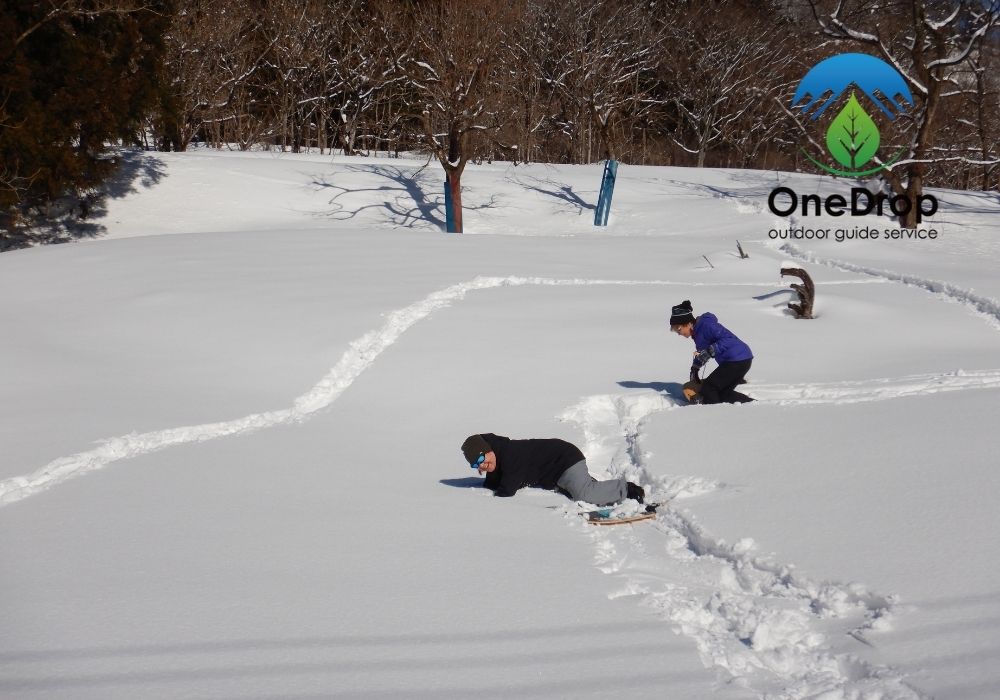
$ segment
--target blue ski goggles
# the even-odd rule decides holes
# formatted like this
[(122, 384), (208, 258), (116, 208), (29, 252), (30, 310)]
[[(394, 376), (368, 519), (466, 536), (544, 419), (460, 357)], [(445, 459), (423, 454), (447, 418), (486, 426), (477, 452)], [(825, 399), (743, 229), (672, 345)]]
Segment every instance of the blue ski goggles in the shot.
[(485, 454), (481, 453), (475, 461), (470, 463), (470, 467), (473, 469), (477, 469), (484, 463), (485, 459)]

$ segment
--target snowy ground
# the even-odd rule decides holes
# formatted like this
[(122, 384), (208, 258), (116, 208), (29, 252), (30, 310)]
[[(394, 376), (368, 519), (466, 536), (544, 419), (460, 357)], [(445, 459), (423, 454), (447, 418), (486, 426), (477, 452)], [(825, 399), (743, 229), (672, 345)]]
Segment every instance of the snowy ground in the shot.
[[(785, 241), (768, 239), (771, 228), (843, 225), (834, 219), (779, 221), (765, 206), (776, 183), (813, 193), (844, 187), (829, 179), (789, 174), (621, 166), (609, 229), (591, 226), (601, 167), (471, 165), (465, 178), (466, 236), (444, 235), (440, 169), (418, 161), (198, 152), (130, 156), (128, 178), (115, 186), (99, 240), (0, 255), (0, 366), (0, 601), (0, 698), (175, 698), (606, 697), (609, 692), (671, 698), (990, 699), (1000, 695), (1000, 544), (997, 539), (994, 413), (1000, 396), (1000, 244), (994, 236), (1000, 202), (995, 194), (942, 192), (936, 241)], [(494, 500), (462, 461), (458, 447), (467, 434), (487, 431), (518, 437), (565, 437), (582, 446), (595, 474), (627, 474), (672, 503), (654, 522), (616, 528), (589, 527), (558, 494), (531, 490)], [(684, 299), (713, 312), (755, 349), (748, 406), (679, 406), (693, 345), (668, 331), (668, 307)], [(791, 295), (778, 270), (786, 262), (804, 265), (817, 281), (817, 320), (797, 322), (783, 310)]]

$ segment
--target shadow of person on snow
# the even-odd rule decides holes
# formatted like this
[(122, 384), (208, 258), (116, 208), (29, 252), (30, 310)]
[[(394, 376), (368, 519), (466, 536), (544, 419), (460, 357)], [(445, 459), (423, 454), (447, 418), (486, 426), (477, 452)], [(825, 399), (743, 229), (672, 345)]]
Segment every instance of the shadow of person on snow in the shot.
[(640, 382), (632, 380), (617, 381), (618, 385), (630, 389), (651, 389), (659, 393), (664, 393), (676, 402), (680, 404), (686, 404), (687, 401), (683, 393), (683, 385), (678, 382)]
[(483, 477), (464, 477), (462, 478), (452, 478), (438, 480), (443, 485), (458, 488), (481, 488), (483, 485)]

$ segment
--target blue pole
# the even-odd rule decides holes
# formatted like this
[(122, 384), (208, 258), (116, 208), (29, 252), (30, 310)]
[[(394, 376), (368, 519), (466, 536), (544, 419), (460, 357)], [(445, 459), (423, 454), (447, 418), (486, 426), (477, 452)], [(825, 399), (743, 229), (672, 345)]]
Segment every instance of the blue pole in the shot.
[(606, 226), (610, 212), (613, 193), (617, 173), (618, 161), (614, 160), (607, 160), (605, 166), (602, 181), (598, 204), (595, 214), (594, 226)]

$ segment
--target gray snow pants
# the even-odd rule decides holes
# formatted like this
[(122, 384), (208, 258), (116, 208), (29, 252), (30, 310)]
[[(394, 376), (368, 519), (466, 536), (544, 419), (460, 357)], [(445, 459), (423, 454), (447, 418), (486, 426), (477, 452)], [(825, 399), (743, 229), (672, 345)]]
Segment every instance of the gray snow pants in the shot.
[(627, 480), (623, 477), (606, 481), (598, 481), (590, 475), (586, 461), (582, 460), (567, 469), (557, 481), (557, 486), (567, 492), (573, 500), (585, 502), (600, 506), (616, 503), (625, 499), (627, 492)]

